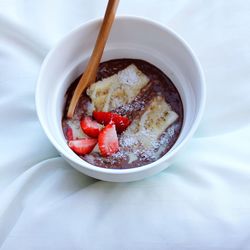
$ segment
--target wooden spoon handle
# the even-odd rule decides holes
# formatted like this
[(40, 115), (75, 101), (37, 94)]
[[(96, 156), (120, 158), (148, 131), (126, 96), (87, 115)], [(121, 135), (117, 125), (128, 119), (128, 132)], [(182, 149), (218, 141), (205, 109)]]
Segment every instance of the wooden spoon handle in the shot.
[(107, 40), (114, 20), (116, 11), (119, 3), (119, 0), (109, 0), (101, 27), (96, 41), (94, 49), (91, 56), (84, 73), (81, 78), (75, 90), (68, 109), (67, 116), (68, 118), (72, 118), (77, 104), (80, 97), (82, 93), (89, 85), (95, 81), (97, 71), (105, 46)]

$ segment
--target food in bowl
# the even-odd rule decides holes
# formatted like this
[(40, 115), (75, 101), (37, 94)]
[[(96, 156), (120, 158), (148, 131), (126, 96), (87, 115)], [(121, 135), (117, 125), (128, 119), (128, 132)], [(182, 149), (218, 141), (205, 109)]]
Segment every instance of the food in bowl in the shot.
[(206, 91), (204, 75), (200, 64), (195, 54), (183, 39), (182, 39), (170, 29), (145, 18), (131, 17), (117, 17), (103, 55), (103, 60), (109, 60), (112, 58), (139, 58), (145, 60), (154, 64), (170, 77), (178, 90), (182, 100), (184, 111), (184, 118), (181, 129), (181, 133), (176, 141), (169, 151), (157, 160), (143, 166), (124, 169), (114, 169), (109, 166), (104, 167), (98, 167), (82, 159), (70, 149), (63, 134), (62, 123), (63, 112), (65, 112), (65, 95), (70, 83), (74, 81), (81, 73), (88, 60), (94, 44), (96, 40), (96, 32), (102, 20), (103, 19), (99, 19), (83, 24), (66, 36), (48, 55), (44, 61), (38, 79), (36, 91), (36, 107), (38, 116), (45, 133), (50, 141), (58, 151), (63, 158), (73, 167), (84, 174), (100, 180), (116, 182), (128, 182), (142, 179), (153, 175), (165, 169), (171, 165), (181, 153), (197, 129), (204, 111)]
[(64, 135), (70, 148), (84, 160), (96, 166), (104, 168), (123, 169), (138, 167), (154, 162), (168, 152), (177, 140), (180, 134), (183, 122), (183, 104), (179, 93), (171, 80), (159, 69), (155, 66), (143, 60), (135, 59), (116, 59), (103, 62), (99, 65), (96, 80), (81, 96), (72, 119), (68, 119), (66, 115), (74, 90), (79, 81), (80, 77), (71, 84), (66, 93), (66, 101), (63, 114), (62, 123)]

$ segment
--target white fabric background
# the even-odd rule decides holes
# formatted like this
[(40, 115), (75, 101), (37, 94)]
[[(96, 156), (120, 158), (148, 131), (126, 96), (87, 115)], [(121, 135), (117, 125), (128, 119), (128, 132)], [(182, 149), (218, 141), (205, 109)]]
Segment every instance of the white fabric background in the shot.
[(0, 0), (0, 245), (1, 250), (24, 249), (151, 249), (193, 249), (197, 250), (218, 249), (250, 249), (250, 79), (250, 0), (121, 0), (118, 14), (138, 15), (148, 17), (169, 26), (179, 33), (191, 46), (197, 54), (203, 66), (207, 82), (207, 102), (204, 117), (197, 132), (175, 164), (158, 175), (142, 181), (126, 184), (119, 184), (96, 181), (77, 172), (61, 159), (44, 134), (36, 116), (34, 97), (35, 85), (41, 63), (48, 51), (69, 31), (80, 24), (92, 18), (102, 16), (107, 1), (95, 0), (35, 0)]

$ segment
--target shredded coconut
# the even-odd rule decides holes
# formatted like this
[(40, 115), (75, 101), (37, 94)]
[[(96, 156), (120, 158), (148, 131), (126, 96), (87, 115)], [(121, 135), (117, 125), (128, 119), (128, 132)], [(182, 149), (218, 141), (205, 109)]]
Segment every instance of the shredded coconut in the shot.
[(119, 106), (119, 111), (123, 113), (129, 113), (138, 111), (144, 108), (145, 104), (146, 103), (142, 100), (139, 101), (138, 99), (138, 101), (127, 104), (120, 107)]
[(123, 70), (119, 72), (118, 73), (118, 79), (121, 83), (131, 85), (136, 84), (139, 80), (139, 78), (135, 69), (133, 68), (135, 67), (131, 67), (132, 65), (131, 66), (126, 68)]
[(84, 134), (80, 126), (80, 122), (79, 119), (69, 119), (71, 120), (67, 120), (67, 124), (72, 130), (73, 134), (73, 138), (76, 139), (80, 139), (88, 137), (85, 135), (87, 134)]
[(94, 110), (94, 104), (93, 106), (92, 102), (87, 102), (87, 115), (91, 116)]
[[(123, 149), (119, 152), (119, 156), (125, 154), (129, 156), (129, 163), (133, 163), (132, 162), (137, 160), (142, 161), (150, 161), (158, 159), (165, 149), (167, 144), (172, 140), (170, 139), (174, 136), (176, 129), (177, 131), (177, 127), (176, 125), (172, 125), (159, 137), (161, 138), (155, 138), (155, 136), (150, 131), (144, 130), (134, 135), (128, 136), (130, 135), (122, 136), (120, 140), (120, 145)], [(143, 137), (147, 137), (149, 142), (149, 147), (145, 148), (141, 145), (140, 140)]]

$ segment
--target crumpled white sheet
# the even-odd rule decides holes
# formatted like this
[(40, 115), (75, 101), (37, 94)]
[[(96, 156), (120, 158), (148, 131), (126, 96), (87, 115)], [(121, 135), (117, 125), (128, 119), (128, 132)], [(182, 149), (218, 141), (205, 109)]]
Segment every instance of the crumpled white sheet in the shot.
[(182, 154), (172, 166), (156, 176), (142, 181), (126, 184), (117, 184), (98, 181), (80, 174), (65, 162), (51, 145), (40, 127), (35, 111), (34, 96), (36, 81), (41, 63), (49, 49), (71, 29), (88, 20), (102, 15), (107, 1), (69, 0), (39, 0), (35, 1), (13, 0), (0, 0), (0, 192), (0, 250), (31, 249), (155, 249), (193, 249), (198, 250), (217, 249), (250, 249), (250, 63), (250, 1), (246, 0), (163, 0), (121, 0), (118, 14), (137, 15), (148, 17), (167, 25), (179, 33), (191, 46), (197, 54), (204, 69), (207, 82), (207, 101), (205, 113), (199, 129)]

